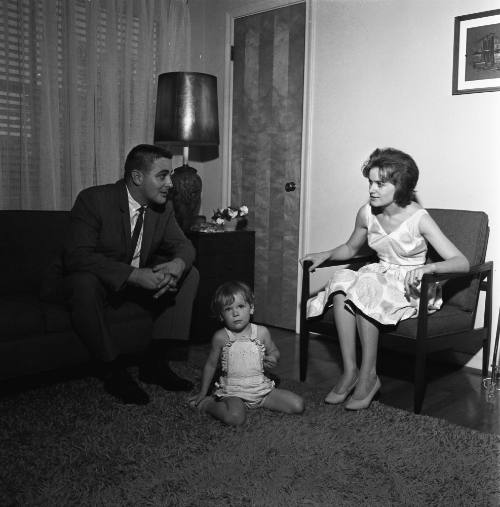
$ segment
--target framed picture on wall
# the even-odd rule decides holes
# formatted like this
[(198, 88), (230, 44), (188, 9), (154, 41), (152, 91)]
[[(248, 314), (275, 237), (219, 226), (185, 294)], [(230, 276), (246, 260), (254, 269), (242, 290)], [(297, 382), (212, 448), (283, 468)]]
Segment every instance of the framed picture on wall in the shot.
[(455, 17), (452, 94), (459, 94), (492, 91), (500, 91), (500, 9)]

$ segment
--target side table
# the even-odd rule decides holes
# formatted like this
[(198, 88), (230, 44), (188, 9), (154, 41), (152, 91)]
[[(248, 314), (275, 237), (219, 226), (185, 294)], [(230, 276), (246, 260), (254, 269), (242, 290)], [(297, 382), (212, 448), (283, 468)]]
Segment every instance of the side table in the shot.
[(239, 280), (245, 282), (253, 289), (254, 281), (255, 231), (238, 230), (227, 232), (201, 232), (195, 231), (189, 232), (188, 236), (197, 252), (195, 264), (200, 274), (200, 282), (198, 292), (194, 302), (191, 329), (191, 341), (196, 342), (208, 342), (216, 330), (221, 327), (220, 321), (211, 313), (211, 302), (217, 287), (224, 282), (232, 280)]

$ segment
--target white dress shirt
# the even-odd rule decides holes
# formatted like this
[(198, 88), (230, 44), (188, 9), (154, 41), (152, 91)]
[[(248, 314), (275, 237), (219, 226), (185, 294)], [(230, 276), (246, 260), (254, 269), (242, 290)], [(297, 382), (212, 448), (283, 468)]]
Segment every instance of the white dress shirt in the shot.
[[(131, 195), (127, 187), (128, 198), (131, 232), (130, 231), (131, 237), (139, 215), (139, 210), (141, 206)], [(143, 232), (144, 226), (144, 222), (143, 222), (137, 243), (135, 251), (132, 258), (131, 265), (137, 268), (139, 267)]]

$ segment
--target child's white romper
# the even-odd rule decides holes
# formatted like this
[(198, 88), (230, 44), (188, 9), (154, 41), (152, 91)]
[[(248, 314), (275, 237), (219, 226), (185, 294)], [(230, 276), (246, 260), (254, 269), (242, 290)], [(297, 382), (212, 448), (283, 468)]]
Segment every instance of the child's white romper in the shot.
[(261, 406), (265, 398), (274, 387), (274, 383), (264, 375), (263, 361), (265, 353), (265, 346), (259, 339), (257, 335), (257, 325), (251, 323), (251, 338), (237, 338), (230, 330), (224, 328), (229, 338), (222, 349), (221, 359), (222, 375), (216, 384), (215, 396), (219, 398), (232, 397), (237, 397), (243, 400), (249, 409)]

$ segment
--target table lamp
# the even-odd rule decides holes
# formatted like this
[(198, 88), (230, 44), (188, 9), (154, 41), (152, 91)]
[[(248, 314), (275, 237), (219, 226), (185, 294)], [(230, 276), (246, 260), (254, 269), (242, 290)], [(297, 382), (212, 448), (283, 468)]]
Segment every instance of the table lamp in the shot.
[(207, 74), (194, 72), (170, 72), (158, 75), (158, 84), (154, 138), (154, 143), (159, 145), (176, 146), (183, 146), (183, 165), (175, 169), (172, 178), (173, 183), (172, 198), (177, 220), (184, 231), (188, 231), (195, 221), (200, 209), (202, 184), (201, 179), (196, 170), (189, 165), (189, 146), (213, 146), (219, 144), (218, 108), (217, 95), (217, 81), (215, 76)]

